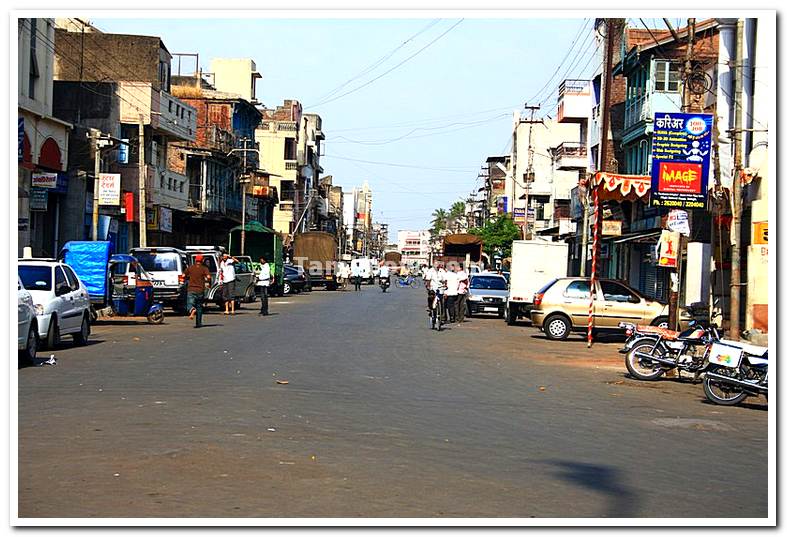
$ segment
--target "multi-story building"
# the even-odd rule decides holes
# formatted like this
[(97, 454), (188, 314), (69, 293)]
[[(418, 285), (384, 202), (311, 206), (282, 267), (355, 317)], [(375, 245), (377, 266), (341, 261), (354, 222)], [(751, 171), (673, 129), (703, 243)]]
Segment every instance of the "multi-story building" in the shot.
[(420, 266), (428, 264), (430, 260), (430, 241), (431, 235), (428, 230), (400, 230), (397, 235), (398, 250), (402, 255), (402, 263), (411, 266), (415, 265)]
[(369, 244), (372, 228), (372, 190), (365, 180), (362, 188), (354, 187), (352, 192), (344, 193), (344, 229), (346, 236), (344, 254), (356, 257), (369, 255)]
[(306, 199), (300, 179), (298, 165), (298, 147), (300, 126), (303, 114), (301, 104), (296, 100), (285, 100), (283, 105), (273, 109), (262, 109), (263, 118), (255, 133), (255, 139), (259, 145), (262, 168), (271, 174), (271, 186), (275, 187), (279, 194), (279, 205), (273, 209), (273, 229), (287, 236), (291, 236), (295, 231), (299, 216), (305, 206)]
[[(58, 90), (59, 113), (68, 115), (80, 127), (74, 130), (77, 144), (85, 134), (84, 127), (93, 126), (115, 140), (128, 140), (128, 159), (120, 162), (115, 151), (102, 152), (101, 171), (121, 174), (122, 205), (100, 207), (100, 223), (109, 222), (99, 228), (109, 229), (116, 243), (116, 250), (123, 251), (139, 243), (139, 194), (140, 176), (144, 177), (145, 199), (147, 210), (145, 226), (151, 245), (178, 243), (178, 234), (184, 232), (188, 215), (189, 182), (186, 175), (168, 166), (172, 143), (194, 142), (197, 128), (196, 110), (171, 94), (171, 55), (159, 37), (104, 33), (76, 19), (70, 19), (55, 30), (55, 55), (54, 72)], [(89, 202), (81, 212), (87, 225), (92, 211), (92, 181), (86, 181)], [(84, 153), (77, 164), (85, 173), (92, 175), (93, 159)], [(144, 135), (144, 164), (139, 161), (140, 133)], [(88, 98), (104, 107), (96, 110), (82, 105)], [(99, 93), (98, 100), (87, 96), (91, 90)], [(86, 29), (77, 33), (75, 21)]]
[[(56, 256), (60, 247), (67, 239), (82, 238), (82, 222), (78, 221), (76, 225), (68, 220), (73, 208), (69, 206), (79, 197), (79, 180), (71, 181), (69, 170), (69, 136), (72, 126), (69, 122), (56, 118), (53, 112), (53, 93), (55, 20), (47, 18), (19, 18), (18, 23), (18, 255), (22, 255), (24, 247), (31, 247), (35, 256)], [(80, 202), (84, 212), (84, 190)], [(84, 179), (80, 182), (84, 188)]]
[[(212, 60), (211, 67), (222, 75), (211, 78), (216, 85), (223, 81), (228, 85), (216, 87), (199, 76), (176, 76), (173, 92), (197, 110), (198, 126), (195, 144), (179, 144), (178, 153), (172, 165), (182, 170), (189, 177), (189, 210), (192, 216), (187, 242), (214, 243), (223, 244), (230, 229), (241, 222), (245, 196), (246, 222), (258, 221), (269, 228), (273, 223), (273, 212), (277, 199), (276, 189), (270, 185), (268, 172), (260, 169), (260, 151), (255, 140), (255, 131), (263, 116), (254, 105), (256, 98), (251, 92), (255, 87), (254, 82), (259, 76), (252, 61), (247, 59), (231, 60)], [(247, 87), (252, 88), (242, 95), (233, 91), (239, 91)]]

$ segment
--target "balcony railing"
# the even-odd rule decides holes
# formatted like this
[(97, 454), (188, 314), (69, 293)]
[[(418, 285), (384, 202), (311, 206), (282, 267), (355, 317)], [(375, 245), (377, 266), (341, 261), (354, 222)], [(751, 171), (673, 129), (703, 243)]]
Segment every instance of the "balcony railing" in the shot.
[(285, 161), (285, 170), (297, 170), (297, 161), (293, 160), (289, 161)]
[(628, 128), (646, 119), (650, 116), (650, 101), (647, 95), (644, 95), (640, 97), (626, 101), (624, 121), (624, 128)]
[(585, 158), (587, 155), (587, 147), (584, 143), (564, 142), (559, 145), (555, 150), (555, 155), (556, 159), (567, 158)]

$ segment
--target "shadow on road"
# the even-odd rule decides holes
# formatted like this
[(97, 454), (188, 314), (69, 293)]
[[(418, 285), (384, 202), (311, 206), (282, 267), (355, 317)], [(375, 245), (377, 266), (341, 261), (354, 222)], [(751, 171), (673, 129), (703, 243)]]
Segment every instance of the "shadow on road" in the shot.
[(620, 470), (607, 466), (560, 460), (548, 460), (544, 463), (552, 465), (556, 468), (555, 474), (559, 478), (589, 490), (602, 493), (607, 497), (607, 508), (605, 513), (600, 516), (615, 518), (635, 517), (638, 513), (638, 508), (640, 501), (637, 493), (624, 485)]

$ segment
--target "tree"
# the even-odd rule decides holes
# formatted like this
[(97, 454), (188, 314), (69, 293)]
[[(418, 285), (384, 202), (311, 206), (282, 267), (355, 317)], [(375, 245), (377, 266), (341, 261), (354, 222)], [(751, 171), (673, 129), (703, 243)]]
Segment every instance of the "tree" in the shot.
[(433, 219), (431, 223), (432, 223), (432, 228), (433, 234), (438, 233), (443, 230), (447, 228), (447, 221), (450, 215), (443, 209), (436, 209), (432, 214)]
[(491, 219), (481, 228), (472, 228), (469, 233), (477, 235), (482, 238), (484, 245), (484, 251), (491, 257), (500, 249), (504, 258), (511, 255), (512, 242), (521, 238), (520, 228), (514, 223), (510, 215), (506, 214)]

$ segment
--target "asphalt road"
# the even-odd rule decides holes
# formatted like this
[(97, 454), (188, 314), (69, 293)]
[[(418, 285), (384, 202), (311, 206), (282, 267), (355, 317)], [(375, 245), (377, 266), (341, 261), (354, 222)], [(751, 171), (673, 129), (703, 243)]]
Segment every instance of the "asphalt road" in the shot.
[[(642, 383), (626, 378), (621, 362), (597, 362), (581, 341), (550, 343), (529, 326), (508, 327), (498, 318), (477, 318), (439, 333), (427, 329), (423, 290), (395, 289), (383, 295), (377, 287), (365, 286), (360, 293), (319, 291), (271, 301), (272, 317), (259, 317), (253, 304), (232, 318), (214, 312), (206, 317), (207, 326), (197, 331), (186, 318), (170, 316), (162, 326), (117, 322), (96, 325), (90, 346), (76, 349), (68, 342), (55, 352), (57, 366), (19, 368), (18, 511), (20, 517), (767, 517), (767, 406), (759, 399), (743, 407), (727, 408), (705, 404), (701, 386), (673, 381)], [(597, 356), (614, 354), (615, 343), (597, 345)]]

